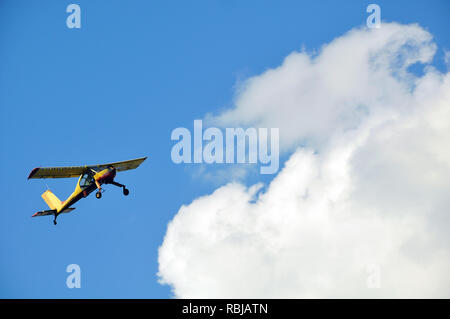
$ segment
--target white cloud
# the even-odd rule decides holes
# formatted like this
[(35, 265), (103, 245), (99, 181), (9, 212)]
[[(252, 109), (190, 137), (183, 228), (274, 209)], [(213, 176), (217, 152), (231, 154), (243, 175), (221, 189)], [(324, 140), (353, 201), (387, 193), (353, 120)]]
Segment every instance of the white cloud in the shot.
[(444, 49), (444, 61), (446, 64), (448, 70), (450, 67), (450, 51)]
[[(291, 53), (281, 66), (249, 79), (237, 93), (235, 107), (213, 119), (224, 125), (248, 125), (280, 128), (281, 144), (285, 152), (293, 152), (285, 166), (263, 192), (259, 184), (248, 188), (238, 183), (230, 183), (180, 209), (168, 226), (167, 232), (159, 251), (159, 275), (162, 283), (170, 284), (176, 297), (246, 298), (351, 297), (450, 297), (450, 239), (449, 230), (450, 148), (450, 77), (427, 66), (424, 76), (418, 78), (407, 72), (407, 67), (417, 62), (429, 63), (436, 49), (430, 34), (416, 25), (384, 24), (381, 29), (355, 29), (325, 46), (317, 56), (311, 57), (304, 53)], [(379, 265), (381, 272), (381, 289), (367, 289), (367, 266), (371, 264)], [(307, 147), (297, 148), (303, 142)]]
[(217, 122), (225, 126), (241, 124), (262, 127), (279, 127), (284, 148), (295, 147), (306, 140), (310, 145), (316, 146), (321, 145), (337, 131), (354, 128), (367, 114), (392, 109), (401, 110), (409, 107), (409, 94), (414, 78), (406, 71), (407, 67), (417, 62), (425, 63), (430, 61), (436, 49), (430, 34), (416, 25), (383, 24), (383, 30), (375, 29), (355, 29), (324, 46), (319, 55), (313, 57), (304, 52), (295, 52), (286, 57), (281, 66), (249, 79), (241, 84), (236, 97), (235, 108), (227, 111), (216, 118)]

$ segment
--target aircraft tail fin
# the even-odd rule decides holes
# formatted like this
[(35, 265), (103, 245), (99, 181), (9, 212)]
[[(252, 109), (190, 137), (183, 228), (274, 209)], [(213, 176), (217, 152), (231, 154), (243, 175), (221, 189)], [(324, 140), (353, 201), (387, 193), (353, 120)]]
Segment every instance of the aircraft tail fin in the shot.
[(61, 207), (62, 203), (56, 196), (57, 195), (53, 194), (50, 190), (47, 190), (41, 195), (44, 200), (52, 211), (53, 210), (60, 208), (58, 207)]

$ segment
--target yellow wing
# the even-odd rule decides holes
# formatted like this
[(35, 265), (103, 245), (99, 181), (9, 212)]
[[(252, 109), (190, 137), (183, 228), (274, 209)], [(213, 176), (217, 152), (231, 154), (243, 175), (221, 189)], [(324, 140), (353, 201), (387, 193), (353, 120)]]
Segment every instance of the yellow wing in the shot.
[(108, 168), (109, 166), (113, 166), (118, 171), (123, 171), (127, 170), (134, 169), (140, 166), (141, 163), (147, 159), (147, 157), (143, 157), (141, 158), (124, 161), (105, 164), (95, 165), (88, 166), (88, 168), (91, 168), (97, 171)]
[(93, 165), (80, 166), (64, 167), (42, 167), (33, 169), (29, 175), (27, 179), (38, 178), (62, 178), (77, 177), (81, 175), (89, 169), (94, 169), (92, 170), (98, 171), (106, 168), (112, 165), (118, 171), (123, 171), (137, 168), (147, 157), (143, 157), (141, 158), (119, 162), (103, 164)]

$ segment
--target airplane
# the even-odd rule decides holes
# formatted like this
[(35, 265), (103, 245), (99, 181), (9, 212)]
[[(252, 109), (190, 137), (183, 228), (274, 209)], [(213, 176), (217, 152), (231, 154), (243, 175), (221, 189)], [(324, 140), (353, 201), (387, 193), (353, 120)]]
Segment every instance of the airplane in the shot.
[(65, 201), (61, 201), (49, 190), (45, 191), (41, 196), (50, 208), (49, 210), (40, 211), (31, 216), (34, 217), (52, 215), (54, 216), (53, 224), (57, 224), (56, 220), (59, 214), (64, 213), (69, 213), (76, 208), (70, 207), (81, 199), (86, 197), (92, 192), (97, 189), (96, 196), (97, 199), (101, 199), (103, 190), (101, 186), (104, 184), (110, 184), (122, 188), (125, 196), (129, 195), (129, 191), (126, 186), (115, 181), (116, 172), (128, 170), (137, 168), (148, 157), (143, 157), (136, 159), (105, 164), (65, 167), (42, 167), (34, 168), (29, 175), (27, 179), (48, 178), (64, 178), (79, 177), (74, 191)]

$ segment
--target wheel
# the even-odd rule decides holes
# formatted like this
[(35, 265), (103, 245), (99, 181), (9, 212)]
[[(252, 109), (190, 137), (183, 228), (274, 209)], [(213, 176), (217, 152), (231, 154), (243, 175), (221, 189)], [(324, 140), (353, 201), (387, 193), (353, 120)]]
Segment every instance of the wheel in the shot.
[(101, 192), (97, 192), (96, 194), (96, 198), (99, 199), (102, 197), (102, 193)]
[(57, 223), (56, 220), (53, 221), (54, 225), (58, 224)]
[(123, 193), (125, 196), (129, 195), (129, 190), (125, 188), (123, 189)]

